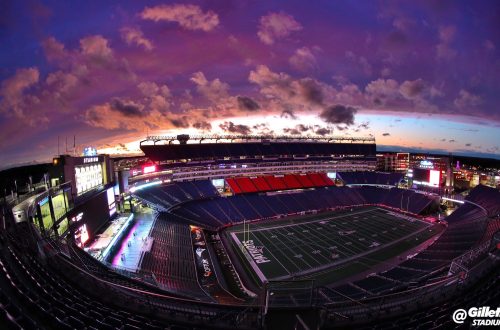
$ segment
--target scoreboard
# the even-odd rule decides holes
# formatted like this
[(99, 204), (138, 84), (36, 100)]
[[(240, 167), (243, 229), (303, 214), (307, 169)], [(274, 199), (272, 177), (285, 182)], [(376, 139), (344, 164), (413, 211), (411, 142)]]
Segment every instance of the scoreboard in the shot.
[(423, 185), (435, 187), (439, 187), (441, 182), (441, 171), (437, 170), (429, 169), (416, 168), (414, 169), (413, 170), (413, 183), (419, 185)]

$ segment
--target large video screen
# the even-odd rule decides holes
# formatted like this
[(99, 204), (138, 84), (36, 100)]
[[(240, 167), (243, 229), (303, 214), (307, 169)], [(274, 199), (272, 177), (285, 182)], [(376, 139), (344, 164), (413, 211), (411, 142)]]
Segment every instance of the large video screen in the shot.
[(425, 182), (429, 182), (430, 176), (430, 170), (426, 169), (423, 169), (417, 168), (413, 170), (413, 179), (414, 181)]
[(441, 179), (441, 173), (439, 170), (435, 170), (423, 169), (418, 168), (413, 170), (413, 182), (416, 184), (420, 184), (424, 185), (437, 187), (440, 185)]
[(438, 170), (431, 170), (430, 173), (429, 184), (432, 186), (439, 186), (441, 181), (441, 172)]
[(86, 224), (82, 224), (82, 225), (77, 227), (75, 230), (74, 234), (75, 242), (79, 247), (84, 247), (85, 245), (85, 243), (87, 243), (90, 237), (87, 229), (87, 225)]
[(109, 211), (109, 215), (112, 216), (116, 213), (116, 206), (115, 199), (114, 188), (109, 188), (107, 191), (107, 198)]
[(103, 182), (103, 177), (102, 168), (101, 164), (93, 164), (91, 165), (87, 165), (79, 166), (75, 167), (75, 180), (77, 192), (77, 195), (80, 195), (102, 184)]

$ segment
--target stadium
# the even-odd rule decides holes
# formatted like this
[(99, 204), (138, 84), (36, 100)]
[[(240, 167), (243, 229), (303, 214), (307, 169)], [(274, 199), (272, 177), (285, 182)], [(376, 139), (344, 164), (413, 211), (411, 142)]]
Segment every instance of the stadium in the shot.
[(31, 186), (27, 194), (3, 198), (0, 259), (2, 327), (10, 329), (283, 329), (377, 328), (386, 329), (456, 327), (451, 315), (456, 309), (492, 305), (500, 301), (500, 193), (498, 189), (480, 185), (463, 194), (449, 194), (444, 171), (431, 169), (428, 161), (406, 173), (377, 171), (376, 139), (370, 137), (202, 136), (179, 135), (175, 136), (150, 136), (140, 144), (145, 157), (112, 159), (89, 148), (82, 157), (62, 155), (55, 158), (41, 184)]

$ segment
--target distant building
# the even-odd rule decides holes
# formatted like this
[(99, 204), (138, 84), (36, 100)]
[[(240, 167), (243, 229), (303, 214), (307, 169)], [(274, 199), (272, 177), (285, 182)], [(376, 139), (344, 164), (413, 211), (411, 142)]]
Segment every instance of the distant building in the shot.
[(410, 153), (385, 153), (383, 154), (377, 154), (377, 170), (387, 172), (395, 172), (406, 173), (409, 168), (410, 164)]

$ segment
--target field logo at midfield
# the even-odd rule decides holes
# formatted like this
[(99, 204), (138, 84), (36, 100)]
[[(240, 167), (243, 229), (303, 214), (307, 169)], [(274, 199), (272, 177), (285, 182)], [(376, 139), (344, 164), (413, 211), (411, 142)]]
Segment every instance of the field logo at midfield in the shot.
[(263, 255), (263, 250), (264, 246), (258, 246), (260, 247), (255, 246), (253, 240), (249, 240), (247, 241), (243, 241), (242, 243), (245, 247), (255, 262), (259, 264), (263, 263), (267, 263), (271, 261)]

